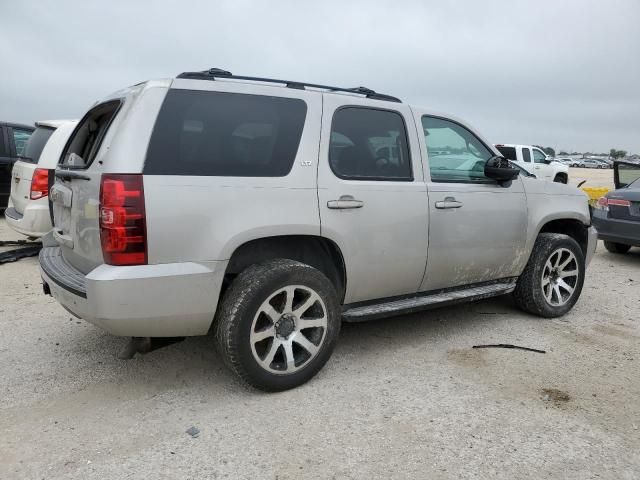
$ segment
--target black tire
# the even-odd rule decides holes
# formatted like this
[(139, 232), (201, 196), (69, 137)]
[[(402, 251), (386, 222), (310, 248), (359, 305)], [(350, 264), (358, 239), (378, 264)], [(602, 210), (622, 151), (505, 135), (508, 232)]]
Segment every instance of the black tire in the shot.
[(566, 184), (567, 182), (567, 178), (566, 176), (562, 174), (555, 175), (554, 182), (559, 183)]
[(612, 253), (620, 254), (624, 254), (628, 252), (630, 250), (631, 246), (629, 245), (613, 242), (608, 241), (604, 241), (604, 245), (606, 249), (607, 250)]
[[(580, 295), (584, 283), (585, 269), (584, 256), (582, 250), (576, 241), (567, 235), (552, 233), (541, 233), (536, 240), (530, 257), (525, 269), (519, 278), (513, 295), (517, 306), (524, 311), (546, 318), (553, 318), (561, 316), (568, 312), (576, 303)], [(548, 301), (543, 290), (543, 275), (547, 264), (562, 248), (574, 254), (577, 271), (577, 276), (573, 290), (564, 304), (560, 305), (554, 305)]]
[[(339, 304), (335, 288), (325, 275), (314, 268), (298, 262), (286, 259), (275, 259), (251, 266), (239, 274), (226, 292), (217, 310), (215, 329), (218, 349), (228, 367), (246, 383), (258, 389), (266, 391), (282, 391), (296, 387), (310, 380), (324, 365), (332, 354), (340, 331), (341, 319)], [(287, 286), (302, 286), (316, 293), (321, 300), (320, 307), (326, 310), (326, 327), (317, 351), (314, 356), (306, 360), (306, 365), (291, 373), (273, 373), (260, 365), (255, 357), (251, 337), (259, 310), (274, 293)], [(279, 357), (286, 363), (286, 352), (277, 348)], [(273, 342), (266, 349), (272, 349), (278, 337), (274, 337), (267, 342)], [(276, 327), (276, 321), (270, 327)]]

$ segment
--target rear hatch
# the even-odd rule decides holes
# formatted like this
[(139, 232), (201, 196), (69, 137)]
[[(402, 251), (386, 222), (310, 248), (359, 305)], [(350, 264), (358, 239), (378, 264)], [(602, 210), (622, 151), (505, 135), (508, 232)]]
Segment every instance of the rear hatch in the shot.
[(22, 214), (30, 199), (31, 181), (42, 152), (48, 140), (56, 129), (48, 126), (38, 126), (29, 139), (26, 145), (24, 153), (14, 165), (12, 170), (11, 191), (10, 195), (11, 201), (15, 209), (18, 213)]
[(116, 93), (106, 100), (94, 106), (77, 125), (62, 153), (55, 175), (55, 180), (51, 192), (54, 220), (53, 237), (61, 247), (63, 256), (68, 263), (85, 274), (104, 263), (101, 244), (99, 218), (101, 181), (104, 174), (141, 174), (148, 142), (157, 114), (170, 81), (141, 84)]

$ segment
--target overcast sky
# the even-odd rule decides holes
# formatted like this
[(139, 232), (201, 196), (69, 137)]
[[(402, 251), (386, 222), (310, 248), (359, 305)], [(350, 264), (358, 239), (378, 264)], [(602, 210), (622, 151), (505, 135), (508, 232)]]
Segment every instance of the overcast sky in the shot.
[(93, 102), (118, 89), (150, 78), (172, 77), (183, 71), (220, 67), (238, 74), (274, 77), (344, 86), (364, 86), (399, 97), (405, 102), (460, 116), (481, 131), (491, 142), (533, 144), (580, 151), (607, 151), (613, 147), (640, 154), (640, 0), (562, 1), (378, 1), (242, 1), (70, 1), (0, 0), (0, 120), (27, 122), (43, 119), (80, 117)]

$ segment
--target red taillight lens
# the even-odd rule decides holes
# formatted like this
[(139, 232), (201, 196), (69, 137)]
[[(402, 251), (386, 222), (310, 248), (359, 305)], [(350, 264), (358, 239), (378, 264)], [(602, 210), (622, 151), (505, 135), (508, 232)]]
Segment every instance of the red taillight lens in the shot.
[(106, 263), (112, 265), (142, 265), (147, 263), (146, 223), (144, 198), (143, 177), (139, 174), (104, 174), (101, 179), (100, 202), (100, 232), (103, 256)]
[(30, 193), (30, 200), (36, 200), (48, 196), (48, 176), (49, 174), (48, 169), (37, 168), (34, 172), (32, 177)]
[(615, 206), (630, 207), (632, 203), (628, 200), (620, 199), (615, 199), (609, 198), (608, 201), (608, 205), (611, 206)]

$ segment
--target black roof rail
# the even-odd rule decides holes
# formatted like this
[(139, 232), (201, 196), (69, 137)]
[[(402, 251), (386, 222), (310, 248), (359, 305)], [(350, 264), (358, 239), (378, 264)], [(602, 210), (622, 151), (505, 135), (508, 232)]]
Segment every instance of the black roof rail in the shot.
[(401, 103), (400, 99), (392, 96), (375, 92), (375, 91), (363, 86), (350, 88), (329, 86), (304, 82), (249, 76), (234, 75), (230, 72), (219, 68), (212, 68), (208, 70), (193, 72), (184, 72), (179, 74), (176, 78), (187, 79), (210, 80), (215, 80), (215, 78), (229, 78), (233, 79), (282, 84), (288, 88), (299, 89), (304, 89), (307, 87), (326, 90), (334, 92), (343, 92), (363, 95), (368, 98), (373, 99)]

